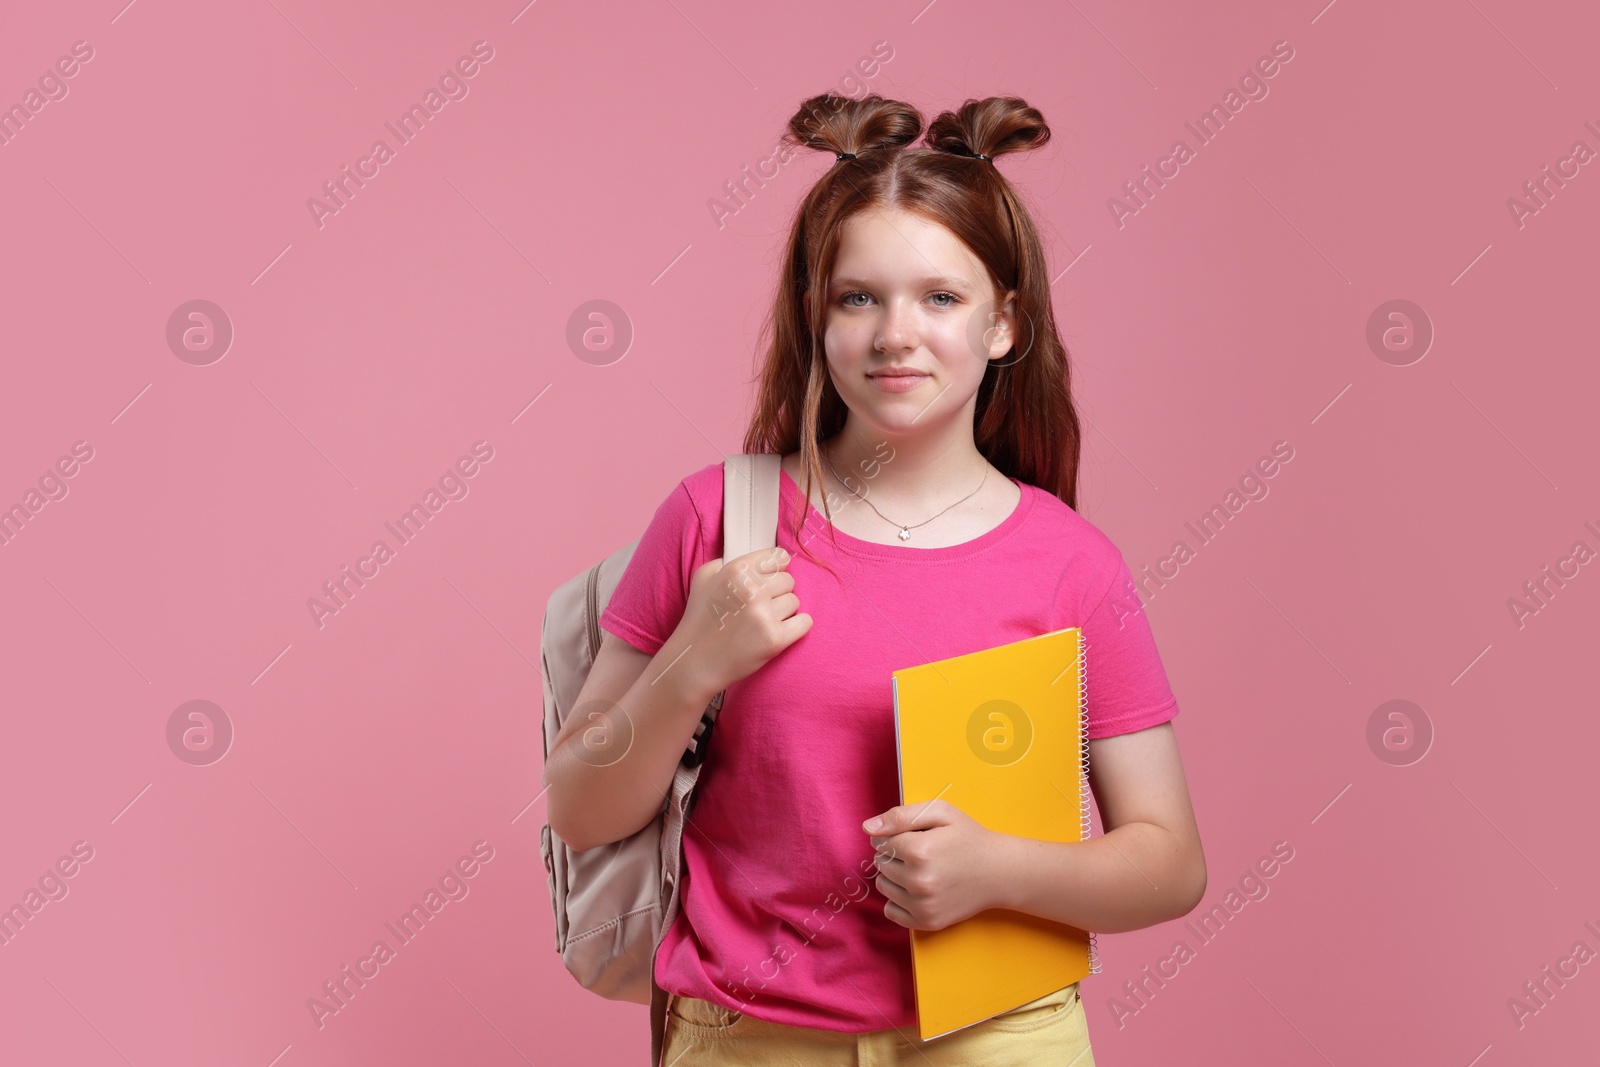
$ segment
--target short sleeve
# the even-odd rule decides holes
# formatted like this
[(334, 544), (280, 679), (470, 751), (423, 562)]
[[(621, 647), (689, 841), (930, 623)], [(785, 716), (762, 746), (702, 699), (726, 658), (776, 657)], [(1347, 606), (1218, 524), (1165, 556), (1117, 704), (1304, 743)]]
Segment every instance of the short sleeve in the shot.
[(1098, 602), (1084, 617), (1080, 626), (1085, 640), (1085, 668), (1087, 695), (1087, 736), (1090, 740), (1134, 732), (1164, 723), (1175, 717), (1179, 709), (1162, 664), (1149, 623), (1125, 560), (1118, 552), (1116, 573)]
[(643, 534), (599, 621), (599, 626), (653, 657), (671, 635), (683, 617), (693, 573), (701, 563), (703, 523), (685, 480), (662, 502)]

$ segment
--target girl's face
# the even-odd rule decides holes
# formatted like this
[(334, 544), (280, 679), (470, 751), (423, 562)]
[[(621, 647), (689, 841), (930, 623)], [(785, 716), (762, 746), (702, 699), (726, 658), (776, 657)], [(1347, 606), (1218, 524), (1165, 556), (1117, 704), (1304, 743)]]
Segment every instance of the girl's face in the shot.
[[(896, 209), (858, 213), (844, 224), (825, 315), (824, 348), (833, 384), (861, 427), (890, 437), (922, 433), (965, 413), (970, 427), (976, 394), (988, 362), (1008, 354), (1016, 332), (1010, 306), (995, 308), (996, 293), (982, 262), (948, 229), (921, 216)], [(908, 376), (890, 376), (889, 370), (915, 372)]]

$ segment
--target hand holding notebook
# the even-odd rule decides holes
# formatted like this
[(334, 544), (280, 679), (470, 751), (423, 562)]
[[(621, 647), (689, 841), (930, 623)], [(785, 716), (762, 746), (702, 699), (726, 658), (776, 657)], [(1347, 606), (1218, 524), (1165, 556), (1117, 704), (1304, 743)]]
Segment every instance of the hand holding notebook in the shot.
[[(992, 845), (999, 835), (948, 801), (936, 798), (930, 801), (898, 806), (862, 824), (874, 849), (877, 868), (891, 885), (882, 891), (894, 908), (885, 912), (894, 921), (911, 928), (942, 929), (994, 906)], [(905, 888), (915, 884), (918, 891)]]
[[(1081, 841), (1089, 835), (1084, 650), (1081, 630), (1070, 628), (964, 655), (892, 672), (902, 805), (918, 805), (940, 798), (991, 831), (1048, 841)], [(940, 1036), (1020, 1006), (1098, 970), (1091, 933), (1021, 912), (995, 907), (938, 930), (910, 930), (920, 1037)]]

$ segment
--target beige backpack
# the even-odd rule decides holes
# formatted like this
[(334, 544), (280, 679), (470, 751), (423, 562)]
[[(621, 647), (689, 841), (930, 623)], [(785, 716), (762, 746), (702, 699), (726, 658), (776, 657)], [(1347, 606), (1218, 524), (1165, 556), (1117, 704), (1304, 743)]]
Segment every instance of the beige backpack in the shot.
[[(663, 811), (656, 820), (625, 839), (575, 853), (544, 824), (539, 839), (555, 916), (556, 946), (568, 971), (586, 988), (607, 998), (651, 1005), (652, 1067), (660, 1065), (667, 994), (653, 982), (654, 954), (680, 907), (683, 822), (692, 809), (691, 799), (724, 693), (718, 693), (707, 707), (695, 735), (676, 770)], [(577, 699), (601, 645), (599, 619), (637, 547), (637, 539), (558, 587), (549, 598), (541, 632), (541, 666), (543, 678), (543, 741), (545, 758)], [(778, 454), (727, 455), (724, 466), (723, 560), (776, 544), (780, 467)]]

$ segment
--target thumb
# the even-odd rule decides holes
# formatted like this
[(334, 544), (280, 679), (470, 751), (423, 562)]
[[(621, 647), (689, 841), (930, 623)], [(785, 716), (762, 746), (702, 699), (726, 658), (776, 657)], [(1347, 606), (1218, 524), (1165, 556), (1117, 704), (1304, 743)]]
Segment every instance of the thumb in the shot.
[(863, 829), (873, 834), (888, 836), (912, 830), (924, 830), (948, 823), (950, 819), (946, 801), (937, 799), (894, 807), (863, 823)]
[(867, 820), (863, 824), (863, 829), (869, 833), (887, 836), (897, 834), (903, 830), (907, 821), (906, 810), (903, 806), (897, 806)]

